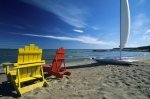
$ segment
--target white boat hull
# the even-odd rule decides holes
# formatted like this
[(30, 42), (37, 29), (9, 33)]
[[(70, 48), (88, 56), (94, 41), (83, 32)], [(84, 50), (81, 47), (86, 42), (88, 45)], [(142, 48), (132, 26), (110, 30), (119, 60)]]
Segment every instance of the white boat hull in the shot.
[(121, 59), (123, 60), (117, 59), (93, 59), (100, 63), (110, 64), (119, 65), (131, 65), (132, 63), (137, 61), (138, 60), (126, 59)]

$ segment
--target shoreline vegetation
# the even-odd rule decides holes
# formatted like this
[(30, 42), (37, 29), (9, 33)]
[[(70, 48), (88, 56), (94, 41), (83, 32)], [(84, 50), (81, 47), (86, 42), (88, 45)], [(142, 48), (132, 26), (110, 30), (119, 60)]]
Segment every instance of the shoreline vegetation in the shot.
[[(121, 51), (127, 51), (140, 52), (150, 52), (150, 46), (140, 46), (142, 47), (129, 48), (125, 48)], [(119, 51), (121, 49), (119, 48), (114, 48), (112, 49), (96, 49), (92, 51), (96, 52), (100, 52), (111, 51)]]

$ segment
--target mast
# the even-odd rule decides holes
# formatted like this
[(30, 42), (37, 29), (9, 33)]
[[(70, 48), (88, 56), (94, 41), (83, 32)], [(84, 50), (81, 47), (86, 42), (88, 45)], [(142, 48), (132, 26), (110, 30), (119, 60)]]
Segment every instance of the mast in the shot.
[(121, 0), (120, 1), (120, 61), (122, 58), (122, 50), (121, 45), (122, 47), (121, 38)]

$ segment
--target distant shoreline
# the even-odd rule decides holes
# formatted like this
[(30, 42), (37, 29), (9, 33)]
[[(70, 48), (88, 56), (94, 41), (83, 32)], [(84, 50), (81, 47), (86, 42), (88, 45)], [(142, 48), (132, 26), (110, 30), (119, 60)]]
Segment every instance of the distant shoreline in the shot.
[[(150, 52), (150, 46), (140, 46), (142, 47), (129, 48), (125, 48), (121, 51), (126, 51), (139, 52)], [(112, 51), (119, 51), (121, 49), (119, 48), (114, 48), (112, 49), (96, 49), (92, 50), (95, 52), (99, 52)]]

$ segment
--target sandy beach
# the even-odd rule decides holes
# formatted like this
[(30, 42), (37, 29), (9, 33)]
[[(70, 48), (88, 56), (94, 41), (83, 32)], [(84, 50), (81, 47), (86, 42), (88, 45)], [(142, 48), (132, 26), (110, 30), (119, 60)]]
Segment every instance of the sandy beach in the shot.
[(65, 76), (61, 79), (57, 79), (53, 76), (46, 78), (49, 84), (49, 86), (36, 89), (23, 95), (22, 97), (17, 97), (17, 96), (11, 84), (6, 83), (6, 77), (1, 68), (0, 73), (0, 99), (11, 99), (15, 98), (24, 99), (150, 99), (150, 60), (149, 56), (144, 58), (136, 58), (141, 60), (139, 61), (141, 62), (137, 62), (132, 65), (126, 66), (113, 65), (105, 64), (98, 63), (93, 60), (84, 60), (73, 62), (67, 63), (67, 67), (70, 72), (71, 72), (71, 76)]

